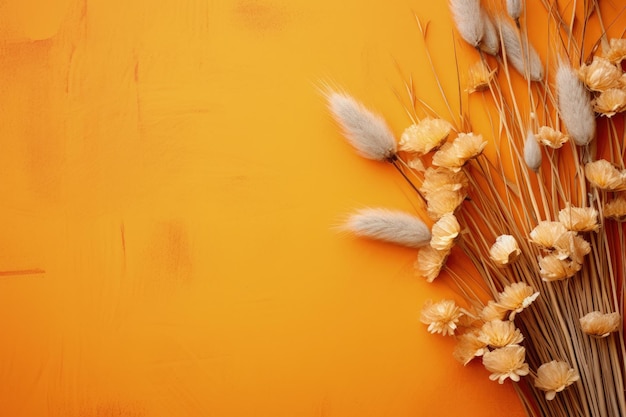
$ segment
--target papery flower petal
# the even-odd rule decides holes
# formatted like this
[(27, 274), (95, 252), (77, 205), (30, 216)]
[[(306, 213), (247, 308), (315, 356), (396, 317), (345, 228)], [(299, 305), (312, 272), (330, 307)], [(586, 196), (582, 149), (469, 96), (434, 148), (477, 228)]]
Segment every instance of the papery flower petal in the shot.
[(563, 224), (569, 231), (584, 232), (596, 232), (599, 230), (600, 226), (598, 222), (598, 211), (591, 207), (574, 207), (568, 203), (564, 209), (560, 210), (558, 216), (559, 222)]
[(549, 249), (553, 248), (555, 242), (559, 239), (561, 235), (567, 231), (566, 227), (562, 223), (553, 221), (541, 221), (529, 234), (530, 241), (545, 249)]
[(469, 73), (468, 71), (469, 79), (469, 87), (468, 91), (471, 93), (479, 91), (483, 91), (488, 89), (495, 76), (497, 69), (491, 70), (486, 64), (483, 60), (479, 60), (469, 68)]
[(550, 362), (542, 364), (538, 369), (534, 385), (539, 389), (545, 392), (545, 398), (548, 400), (553, 400), (558, 392), (560, 392), (579, 379), (579, 374), (565, 362), (554, 360)]
[(434, 249), (442, 251), (450, 250), (459, 236), (460, 230), (461, 228), (454, 214), (449, 213), (442, 216), (432, 227), (432, 237), (430, 241), (430, 246)]
[(440, 147), (442, 143), (446, 140), (452, 129), (452, 125), (445, 120), (439, 119), (425, 118), (418, 123), (412, 125), (406, 129), (401, 136), (399, 144), (399, 148), (403, 151), (412, 152), (422, 155)]
[[(554, 244), (554, 250), (553, 255), (562, 260), (570, 260), (577, 264), (582, 264), (585, 256), (590, 253), (591, 247), (589, 243), (575, 232), (571, 231), (568, 231), (561, 235)], [(581, 269), (579, 266), (577, 270)]]
[(466, 196), (464, 192), (441, 189), (441, 190), (431, 193), (427, 196), (427, 215), (433, 220), (438, 220), (445, 215), (454, 213), (459, 207), (464, 200)]
[(626, 190), (626, 181), (622, 176), (620, 171), (612, 164), (608, 161), (602, 159), (585, 164), (585, 175), (588, 181), (594, 186), (601, 189), (609, 191), (621, 191)]
[(516, 260), (521, 253), (519, 246), (515, 238), (510, 235), (501, 235), (496, 238), (496, 242), (492, 245), (489, 252), (490, 254), (490, 259), (492, 259), (496, 265), (502, 267), (508, 265)]
[(593, 102), (594, 111), (606, 117), (611, 117), (618, 113), (623, 112), (626, 108), (626, 91), (616, 88), (611, 88), (601, 93)]
[(581, 327), (585, 333), (591, 336), (599, 338), (607, 337), (611, 333), (620, 330), (621, 318), (620, 314), (616, 312), (612, 313), (602, 313), (598, 311), (594, 311), (587, 314), (579, 319)]
[(475, 331), (473, 332), (465, 333), (457, 337), (457, 343), (453, 352), (454, 358), (465, 366), (473, 359), (481, 356), (488, 351), (486, 343), (480, 340), (479, 335), (479, 331)]
[(603, 216), (620, 222), (626, 221), (626, 199), (620, 196), (605, 204), (603, 212)]
[(506, 316), (509, 310), (505, 307), (504, 307), (493, 300), (489, 300), (487, 305), (483, 308), (480, 314), (481, 319), (486, 322), (496, 320), (503, 320)]
[(483, 364), (488, 371), (493, 372), (489, 377), (493, 381), (497, 380), (501, 385), (508, 378), (516, 382), (520, 381), (520, 377), (529, 374), (529, 367), (525, 360), (525, 348), (521, 346), (513, 345), (492, 350), (483, 354)]
[(459, 171), (469, 160), (474, 158), (481, 154), (488, 142), (484, 141), (481, 135), (475, 135), (472, 133), (460, 133), (452, 143), (446, 143), (433, 155), (432, 164), (436, 166), (446, 167), (454, 171)]
[(599, 56), (594, 56), (592, 63), (588, 65), (583, 64), (579, 70), (579, 75), (581, 79), (588, 88), (593, 91), (605, 91), (612, 88), (619, 88), (619, 79), (623, 73), (618, 68), (607, 59)]
[(571, 260), (561, 259), (556, 255), (550, 254), (539, 259), (540, 275), (543, 281), (550, 282), (570, 278), (576, 274), (581, 269), (581, 265)]
[(434, 249), (430, 246), (425, 246), (419, 251), (415, 267), (418, 272), (427, 282), (431, 283), (440, 273), (446, 261), (450, 251), (441, 251)]
[(626, 59), (626, 39), (619, 39), (613, 38), (609, 40), (609, 49), (604, 53), (604, 57), (612, 63), (615, 64), (619, 64), (622, 60)]
[(435, 334), (441, 334), (445, 336), (454, 334), (459, 320), (463, 313), (453, 300), (443, 300), (436, 303), (428, 300), (421, 311), (420, 321), (423, 323), (428, 325), (428, 332)]
[(434, 193), (444, 190), (456, 192), (460, 192), (464, 195), (464, 190), (468, 188), (469, 180), (463, 171), (456, 172), (444, 167), (429, 167), (424, 174), (424, 180), (420, 189), (421, 194), (427, 197)]
[(561, 132), (554, 129), (548, 126), (541, 126), (538, 130), (536, 137), (543, 145), (556, 149), (561, 148), (563, 144), (569, 141), (569, 137)]
[(512, 321), (494, 320), (487, 322), (482, 326), (479, 339), (486, 344), (494, 348), (499, 348), (510, 345), (517, 345), (522, 342), (524, 338), (519, 329), (517, 329)]
[(539, 295), (531, 286), (523, 282), (517, 282), (505, 287), (502, 292), (498, 294), (497, 303), (505, 309), (513, 312), (511, 319), (512, 320), (516, 313), (519, 313), (529, 306)]

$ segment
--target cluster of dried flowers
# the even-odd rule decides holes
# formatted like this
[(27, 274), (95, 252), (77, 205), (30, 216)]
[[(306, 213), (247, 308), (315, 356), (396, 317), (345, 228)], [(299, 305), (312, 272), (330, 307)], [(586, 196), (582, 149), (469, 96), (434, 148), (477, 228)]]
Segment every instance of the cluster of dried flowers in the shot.
[[(492, 104), (500, 119), (490, 133), (496, 156), (489, 157), (484, 154), (488, 141), (471, 127), (471, 115), (461, 109), (447, 121), (428, 108), (406, 108), (412, 122), (397, 139), (383, 119), (345, 93), (328, 91), (329, 108), (349, 141), (364, 158), (391, 163), (411, 185), (423, 206), (422, 216), (381, 209), (364, 209), (351, 216), (345, 226), (356, 235), (419, 248), (415, 271), (429, 283), (445, 274), (456, 284), (466, 304), (462, 306), (451, 300), (426, 303), (420, 315), (429, 332), (457, 338), (454, 357), (464, 365), (479, 357), (493, 380), (525, 383), (525, 389), (516, 387), (529, 415), (570, 416), (626, 416), (624, 392), (626, 373), (623, 319), (626, 266), (626, 171), (625, 166), (626, 150), (626, 76), (621, 63), (626, 57), (626, 39), (608, 39), (597, 1), (571, 5), (567, 12), (557, 3), (543, 0), (532, 6), (545, 10), (559, 43), (547, 45), (557, 71), (547, 75), (539, 54), (529, 42), (526, 20), (527, 6), (522, 0), (507, 0), (501, 11), (494, 4), (487, 8), (478, 0), (450, 0), (450, 7), (459, 35), (476, 50), (477, 61), (469, 66), (466, 93), (469, 104), (475, 95)], [(450, 255), (468, 257), (482, 280), (478, 288), (446, 265)], [(596, 46), (588, 56), (583, 54), (593, 18), (601, 29)], [(524, 80), (523, 95), (513, 85), (516, 79)]]

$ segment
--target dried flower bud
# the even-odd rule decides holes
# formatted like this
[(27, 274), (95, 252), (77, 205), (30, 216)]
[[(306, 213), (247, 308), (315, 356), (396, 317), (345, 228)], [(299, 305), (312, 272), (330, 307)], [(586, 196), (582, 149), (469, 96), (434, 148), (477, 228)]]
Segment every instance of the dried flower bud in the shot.
[(558, 98), (558, 107), (560, 116), (564, 123), (572, 140), (579, 146), (584, 146), (591, 142), (595, 136), (596, 124), (594, 115), (589, 95), (581, 81), (578, 78), (575, 71), (567, 64), (562, 62), (558, 68), (555, 80)]
[(519, 329), (516, 328), (514, 322), (510, 321), (494, 320), (485, 323), (482, 327), (479, 339), (486, 344), (494, 348), (499, 348), (510, 345), (517, 345), (522, 342), (524, 338)]
[(488, 89), (490, 84), (494, 78), (497, 70), (496, 69), (490, 70), (483, 60), (478, 61), (469, 68), (469, 87), (468, 91), (470, 94), (474, 92), (481, 91)]
[(465, 366), (473, 359), (480, 356), (489, 351), (486, 344), (478, 338), (480, 333), (477, 331), (461, 334), (457, 339), (457, 344), (455, 347), (453, 354), (454, 358)]
[(462, 38), (469, 44), (475, 47), (478, 47), (483, 37), (484, 29), (484, 23), (481, 14), (480, 0), (450, 0), (449, 4), (456, 27)]
[(611, 333), (619, 330), (621, 322), (621, 318), (620, 314), (616, 312), (612, 313), (607, 313), (605, 314), (598, 311), (593, 311), (579, 319), (582, 330), (589, 335), (598, 338), (602, 338), (606, 337)]
[(481, 18), (483, 22), (483, 35), (479, 45), (479, 49), (491, 55), (496, 56), (500, 49), (500, 37), (497, 29), (496, 28), (489, 15), (485, 10), (481, 8)]
[(589, 232), (591, 231), (596, 232), (599, 230), (600, 226), (598, 222), (598, 211), (591, 207), (573, 207), (568, 203), (566, 207), (559, 211), (558, 218), (559, 220), (568, 230), (578, 232)]
[(427, 197), (427, 213), (430, 219), (437, 221), (445, 215), (453, 213), (460, 207), (466, 196), (462, 190), (458, 191), (454, 191), (445, 189), (443, 189), (430, 193)]
[(475, 135), (472, 133), (460, 133), (452, 143), (446, 143), (433, 155), (432, 164), (436, 166), (440, 166), (448, 168), (454, 171), (458, 171), (470, 160), (480, 155), (486, 146), (488, 142), (483, 140), (482, 135)]
[(485, 352), (483, 356), (483, 364), (488, 371), (493, 373), (488, 377), (493, 381), (497, 380), (501, 385), (508, 377), (513, 381), (518, 382), (521, 376), (529, 375), (529, 367), (525, 360), (525, 348), (520, 346), (507, 346), (489, 352)]
[(579, 70), (579, 75), (581, 79), (588, 88), (593, 91), (604, 91), (613, 88), (619, 88), (620, 84), (619, 80), (622, 74), (620, 70), (606, 58), (595, 56), (591, 64), (587, 65), (583, 64)]
[(555, 397), (557, 392), (561, 392), (571, 384), (579, 380), (579, 376), (575, 370), (571, 368), (566, 362), (558, 361), (555, 360), (541, 365), (537, 371), (537, 375), (534, 386), (545, 392), (545, 396), (546, 400), (553, 400)]
[(536, 138), (534, 134), (529, 131), (526, 137), (524, 144), (524, 159), (526, 164), (528, 168), (536, 172), (538, 171), (541, 166), (542, 160), (542, 153)]
[(449, 213), (441, 217), (432, 227), (432, 237), (429, 245), (434, 249), (442, 251), (450, 250), (459, 236), (460, 230), (460, 225), (454, 214)]
[(420, 275), (429, 283), (433, 282), (435, 278), (437, 278), (446, 261), (450, 251), (441, 251), (434, 249), (430, 246), (426, 246), (420, 249), (415, 266)]
[(567, 231), (566, 227), (560, 222), (542, 221), (529, 233), (530, 241), (545, 249), (552, 249), (559, 237)]
[(433, 304), (432, 301), (427, 301), (422, 309), (420, 319), (421, 322), (428, 325), (428, 331), (433, 334), (441, 334), (445, 336), (454, 334), (457, 327), (457, 323), (463, 313), (453, 300), (443, 300)]
[(351, 215), (345, 225), (346, 229), (358, 236), (392, 243), (413, 248), (418, 248), (426, 245), (429, 243), (431, 236), (430, 230), (422, 220), (414, 216), (404, 212), (373, 208), (361, 209), (356, 213)]
[(400, 150), (409, 152), (413, 152), (422, 155), (440, 147), (442, 143), (446, 140), (452, 129), (452, 125), (445, 120), (439, 119), (425, 118), (417, 124), (414, 124), (407, 128), (402, 135), (399, 144)]
[(536, 136), (540, 143), (546, 146), (556, 149), (560, 148), (569, 140), (569, 136), (566, 135), (561, 132), (554, 129), (548, 126), (540, 127)]
[(383, 118), (369, 110), (350, 96), (344, 93), (330, 92), (328, 95), (329, 108), (335, 119), (342, 128), (344, 134), (349, 143), (354, 147), (359, 155), (365, 158), (374, 160), (383, 161), (389, 160), (394, 158), (397, 151), (397, 147), (395, 137)]
[(501, 37), (503, 45), (503, 53), (514, 68), (519, 73), (526, 79), (533, 81), (539, 81), (543, 79), (544, 72), (540, 57), (533, 47), (528, 41), (526, 37), (521, 35), (517, 29), (503, 15), (496, 20), (496, 24), (500, 29)]
[(561, 259), (558, 255), (552, 254), (539, 258), (540, 275), (543, 281), (550, 282), (570, 278), (576, 274), (581, 269), (581, 265), (571, 260)]
[(455, 172), (445, 167), (429, 167), (424, 174), (424, 180), (420, 189), (421, 194), (428, 198), (432, 195), (443, 190), (458, 192), (464, 195), (464, 190), (468, 188), (469, 180), (466, 174), (462, 171)]
[(605, 160), (598, 160), (585, 164), (585, 175), (588, 181), (594, 186), (603, 190), (610, 191), (621, 191), (626, 190), (626, 181), (620, 171), (611, 163)]
[(539, 292), (535, 292), (533, 288), (524, 282), (517, 282), (505, 287), (502, 292), (498, 294), (497, 303), (505, 309), (512, 312), (512, 313), (509, 319), (513, 320), (515, 315), (521, 312), (531, 304), (539, 296)]
[(615, 88), (611, 88), (601, 93), (593, 102), (594, 111), (606, 117), (611, 117), (618, 113), (623, 112), (626, 108), (626, 91)]
[(620, 196), (609, 202), (605, 204), (603, 214), (604, 218), (609, 218), (621, 222), (626, 221), (626, 199)]
[(519, 246), (515, 238), (510, 235), (501, 235), (496, 238), (496, 242), (491, 247), (489, 253), (490, 253), (490, 257), (496, 265), (502, 267), (510, 264), (516, 260), (521, 253)]
[(619, 64), (622, 60), (626, 59), (626, 39), (616, 39), (614, 38), (609, 40), (609, 50), (605, 52), (604, 57), (614, 64)]

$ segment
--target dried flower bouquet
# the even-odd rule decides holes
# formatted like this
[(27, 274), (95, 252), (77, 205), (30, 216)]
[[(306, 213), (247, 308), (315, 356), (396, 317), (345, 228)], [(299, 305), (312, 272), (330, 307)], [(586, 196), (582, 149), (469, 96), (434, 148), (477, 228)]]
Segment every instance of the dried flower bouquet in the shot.
[[(444, 118), (416, 97), (410, 81), (406, 85), (410, 123), (398, 139), (382, 117), (369, 110), (345, 92), (326, 90), (330, 110), (346, 138), (362, 157), (392, 164), (413, 189), (422, 208), (415, 215), (386, 209), (363, 209), (351, 215), (344, 226), (356, 235), (417, 248), (416, 273), (427, 281), (453, 281), (463, 298), (463, 306), (452, 300), (428, 301), (420, 315), (429, 332), (457, 338), (453, 357), (463, 364), (480, 360), (495, 382), (513, 381), (529, 416), (626, 416), (625, 386), (624, 295), (626, 268), (626, 135), (624, 117), (626, 106), (626, 76), (622, 63), (626, 57), (626, 42), (622, 29), (603, 19), (602, 12), (620, 13), (594, 0), (563, 5), (551, 0), (537, 0), (526, 5), (522, 0), (507, 0), (503, 5), (470, 0), (450, 0), (450, 10), (459, 35), (474, 51), (474, 63), (459, 64), (458, 74), (469, 73), (460, 90), (460, 110), (455, 114), (448, 98), (441, 94), (451, 114)], [(530, 22), (548, 22), (548, 40), (540, 55), (529, 40)], [(479, 102), (491, 124), (485, 131), (474, 131), (469, 106)], [(447, 267), (448, 257), (466, 257), (476, 267), (473, 274)], [(425, 42), (427, 29), (416, 18)]]

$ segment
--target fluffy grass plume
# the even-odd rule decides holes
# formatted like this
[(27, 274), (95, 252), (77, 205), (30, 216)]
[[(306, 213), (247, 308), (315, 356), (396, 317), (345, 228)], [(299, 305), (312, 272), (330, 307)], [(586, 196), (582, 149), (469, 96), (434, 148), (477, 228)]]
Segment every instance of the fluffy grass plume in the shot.
[(523, 34), (512, 24), (506, 16), (501, 15), (497, 17), (496, 22), (500, 31), (503, 47), (507, 59), (519, 74), (532, 81), (540, 81), (543, 79), (544, 71), (542, 63), (539, 55)]
[(350, 216), (344, 225), (345, 229), (358, 236), (392, 243), (412, 248), (419, 248), (429, 244), (431, 238), (431, 234), (429, 228), (420, 218), (403, 212), (377, 208), (366, 208), (358, 211)]
[(480, 0), (450, 0), (449, 6), (456, 26), (460, 35), (466, 42), (475, 47), (478, 47), (483, 37), (484, 29), (484, 24), (481, 11)]
[(596, 126), (595, 117), (589, 95), (573, 68), (566, 63), (561, 62), (558, 68), (555, 79), (558, 101), (559, 114), (565, 125), (572, 140), (579, 146), (588, 145), (595, 136)]

